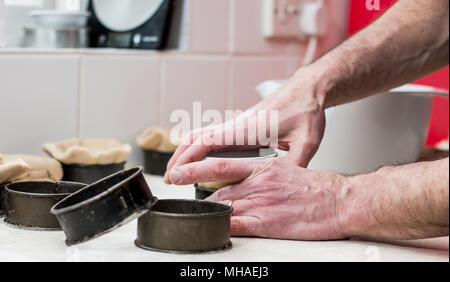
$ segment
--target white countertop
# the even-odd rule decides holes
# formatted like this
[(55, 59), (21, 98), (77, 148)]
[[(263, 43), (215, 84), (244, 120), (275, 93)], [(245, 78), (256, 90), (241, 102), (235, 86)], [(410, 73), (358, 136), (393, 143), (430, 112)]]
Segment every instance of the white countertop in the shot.
[[(259, 262), (272, 261), (395, 261), (449, 261), (449, 237), (423, 240), (387, 242), (372, 242), (355, 240), (315, 242), (276, 240), (253, 238), (232, 238), (233, 248), (226, 252), (192, 255), (171, 254), (146, 251), (135, 247), (133, 242), (136, 236), (136, 220), (127, 225), (97, 239), (72, 247), (67, 247), (64, 243), (65, 237), (63, 232), (47, 232), (25, 231), (9, 227), (0, 222), (0, 261), (147, 261), (151, 262), (162, 261), (255, 261)], [(154, 195), (161, 199), (173, 198), (194, 198), (194, 188), (168, 186), (164, 184), (161, 177), (149, 176), (147, 180)]]

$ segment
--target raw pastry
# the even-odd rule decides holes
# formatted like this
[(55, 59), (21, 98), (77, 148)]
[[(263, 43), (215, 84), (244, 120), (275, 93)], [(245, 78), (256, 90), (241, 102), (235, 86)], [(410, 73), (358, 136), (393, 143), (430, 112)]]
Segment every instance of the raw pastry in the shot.
[(11, 180), (20, 175), (32, 168), (25, 162), (21, 159), (16, 160), (11, 162), (4, 159), (4, 158), (1, 154), (0, 157), (0, 184), (7, 183), (11, 182)]
[(151, 150), (161, 152), (165, 152), (170, 153), (175, 151), (178, 145), (173, 144), (170, 139), (170, 130), (165, 128), (159, 127), (153, 127), (148, 129), (147, 129), (140, 134), (137, 138), (137, 144), (142, 148), (146, 150)]
[(65, 164), (86, 164), (90, 165), (95, 164), (105, 164), (122, 163), (127, 160), (131, 152), (131, 146), (128, 144), (121, 144), (115, 140), (111, 139), (70, 139), (68, 140), (51, 143), (47, 143), (43, 145), (43, 150), (52, 157)]
[(63, 171), (61, 165), (57, 161), (47, 157), (34, 156), (28, 155), (3, 155), (3, 159), (2, 162), (7, 166), (21, 164), (24, 168), (21, 172), (11, 177), (9, 177), (8, 182), (29, 181), (60, 181), (63, 176)]

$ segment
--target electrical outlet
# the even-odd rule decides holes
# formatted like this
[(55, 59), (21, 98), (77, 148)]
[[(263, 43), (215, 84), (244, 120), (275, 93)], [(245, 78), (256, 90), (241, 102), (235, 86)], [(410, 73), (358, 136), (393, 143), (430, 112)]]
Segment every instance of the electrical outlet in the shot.
[(263, 21), (263, 34), (266, 38), (279, 39), (303, 39), (304, 37), (299, 26), (299, 17), (301, 13), (302, 0), (262, 0), (262, 9), (263, 13), (262, 17)]

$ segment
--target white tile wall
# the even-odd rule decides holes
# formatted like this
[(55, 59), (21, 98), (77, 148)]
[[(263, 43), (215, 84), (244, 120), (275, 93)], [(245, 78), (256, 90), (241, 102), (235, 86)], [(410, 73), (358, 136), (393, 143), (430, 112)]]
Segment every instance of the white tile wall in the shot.
[(230, 0), (189, 0), (190, 5), (189, 9), (190, 13), (190, 31), (189, 50), (195, 52), (218, 53), (225, 53), (228, 51), (229, 37), (229, 18)]
[(300, 57), (284, 58), (276, 58), (268, 57), (266, 58), (254, 57), (252, 58), (233, 58), (232, 63), (232, 69), (231, 92), (231, 108), (245, 110), (258, 103), (261, 99), (255, 88), (258, 84), (266, 80), (273, 79), (285, 79), (292, 75), (299, 66)]
[(182, 109), (192, 113), (193, 102), (202, 101), (202, 111), (213, 109), (223, 112), (225, 108), (226, 97), (228, 92), (228, 64), (229, 60), (227, 57), (201, 56), (190, 56), (168, 55), (163, 58), (162, 83), (161, 94), (162, 102), (161, 106), (162, 112), (162, 124), (166, 126), (176, 126), (169, 122), (171, 113), (175, 110)]
[(45, 142), (69, 138), (77, 135), (77, 118), (79, 78), (79, 57), (72, 55), (62, 56), (40, 55), (28, 56), (20, 55), (14, 56), (0, 55), (0, 153), (17, 153), (44, 154), (41, 149), (41, 145)]
[[(0, 49), (0, 153), (41, 153), (42, 142), (64, 139), (76, 136), (114, 138), (134, 145), (134, 151), (129, 164), (142, 164), (141, 155), (135, 144), (135, 137), (144, 127), (158, 125), (175, 126), (168, 121), (173, 110), (184, 109), (192, 113), (193, 102), (202, 101), (202, 110), (246, 109), (261, 100), (254, 89), (258, 83), (268, 79), (285, 79), (298, 69), (306, 44), (294, 41), (277, 41), (265, 40), (261, 34), (261, 0), (184, 0), (187, 7), (186, 29), (188, 41), (186, 50), (158, 52), (152, 51), (120, 50), (18, 50)], [(326, 0), (330, 13), (329, 30), (327, 36), (320, 40), (319, 55), (343, 40), (346, 28), (347, 0), (338, 1)]]
[(97, 137), (104, 138), (114, 138), (122, 142), (126, 142), (133, 146), (133, 151), (128, 163), (135, 165), (142, 164), (142, 154), (136, 145), (135, 138), (144, 128), (158, 124), (159, 105), (160, 60), (158, 56), (148, 55), (140, 56), (112, 56), (90, 55), (82, 59), (81, 95), (80, 120), (80, 137), (85, 138)]
[(262, 0), (231, 0), (232, 25), (233, 33), (231, 45), (231, 52), (241, 54), (273, 54), (298, 55), (304, 47), (300, 41), (272, 40), (265, 39), (262, 34), (261, 4)]

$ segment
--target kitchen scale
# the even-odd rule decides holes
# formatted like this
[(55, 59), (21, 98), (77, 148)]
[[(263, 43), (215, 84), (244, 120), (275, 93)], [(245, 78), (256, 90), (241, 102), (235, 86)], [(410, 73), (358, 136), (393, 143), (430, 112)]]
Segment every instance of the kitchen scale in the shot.
[(170, 22), (170, 19), (175, 1), (173, 0), (91, 0), (89, 4), (89, 9), (91, 16), (89, 21), (90, 35), (90, 47), (96, 47), (103, 48), (107, 47), (112, 48), (146, 49), (163, 49), (167, 40)]

